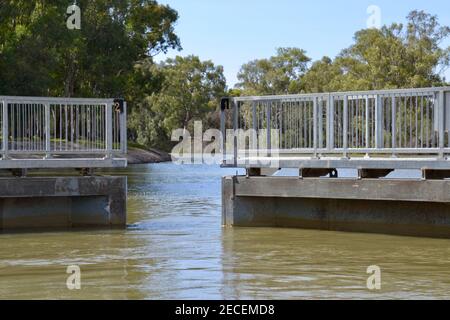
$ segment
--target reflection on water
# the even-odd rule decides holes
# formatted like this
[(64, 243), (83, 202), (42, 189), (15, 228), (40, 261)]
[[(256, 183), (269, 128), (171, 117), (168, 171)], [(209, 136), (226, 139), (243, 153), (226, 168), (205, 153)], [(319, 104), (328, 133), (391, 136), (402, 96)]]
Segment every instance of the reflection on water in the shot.
[[(118, 173), (129, 175), (128, 229), (124, 230), (112, 230), (0, 235), (0, 298), (57, 298), (178, 299), (203, 298), (207, 299), (300, 298), (344, 299), (351, 298), (450, 298), (450, 240), (442, 240), (288, 229), (221, 229), (221, 216), (220, 177), (226, 174), (234, 174), (236, 170), (227, 170), (205, 166), (176, 166), (172, 164), (134, 166)], [(374, 293), (366, 289), (366, 270), (369, 265), (379, 265), (382, 270), (382, 290)], [(66, 287), (66, 268), (70, 265), (80, 265), (82, 272), (82, 291), (69, 291)]]
[[(450, 274), (449, 241), (385, 236), (281, 229), (273, 230), (237, 229), (224, 232), (224, 255), (225, 285), (230, 297), (249, 298), (298, 298), (339, 299), (362, 298), (450, 298)], [(369, 265), (378, 265), (382, 271), (382, 290), (375, 293), (366, 289), (367, 276), (366, 271)]]

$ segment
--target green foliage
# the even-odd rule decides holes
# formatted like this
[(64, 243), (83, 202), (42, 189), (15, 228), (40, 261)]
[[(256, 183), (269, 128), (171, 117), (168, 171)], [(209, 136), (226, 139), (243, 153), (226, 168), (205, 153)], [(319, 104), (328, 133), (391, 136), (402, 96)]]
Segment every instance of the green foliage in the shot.
[(135, 62), (172, 48), (180, 48), (179, 40), (174, 33), (173, 26), (178, 17), (177, 11), (151, 0), (81, 0), (77, 2), (82, 11), (82, 23), (81, 30), (68, 30), (66, 26), (66, 9), (70, 3), (66, 0), (3, 0), (0, 9), (0, 68), (2, 72), (0, 83), (0, 93), (12, 95), (25, 95), (107, 97), (125, 95)]
[(298, 92), (299, 81), (307, 69), (307, 63), (311, 60), (305, 55), (305, 51), (297, 48), (278, 48), (277, 55), (266, 59), (254, 60), (242, 66), (237, 76), (239, 81), (237, 87), (242, 89), (247, 95), (260, 95), (283, 94)]
[[(413, 11), (408, 15), (406, 25), (394, 24), (377, 29), (361, 30), (355, 34), (354, 44), (343, 50), (334, 60), (326, 56), (314, 63), (300, 48), (279, 48), (274, 56), (267, 59), (254, 60), (242, 66), (238, 74), (239, 82), (235, 89), (227, 90), (222, 67), (214, 65), (212, 61), (201, 61), (197, 56), (177, 57), (158, 64), (154, 63), (153, 56), (171, 49), (181, 49), (180, 41), (174, 32), (174, 24), (178, 18), (178, 13), (167, 5), (162, 5), (153, 0), (77, 0), (82, 12), (82, 30), (67, 30), (66, 25), (66, 10), (71, 1), (65, 0), (2, 0), (0, 8), (0, 95), (66, 96), (71, 97), (125, 97), (129, 107), (129, 139), (138, 144), (167, 150), (171, 147), (170, 137), (173, 129), (185, 128), (191, 131), (194, 120), (203, 120), (204, 127), (219, 127), (218, 103), (221, 96), (261, 95), (309, 92), (342, 91), (436, 86), (445, 84), (443, 72), (450, 64), (450, 48), (442, 48), (440, 44), (450, 36), (450, 28), (439, 24), (438, 18), (421, 11)], [(420, 114), (403, 114), (404, 118), (422, 119)], [(426, 136), (423, 143), (428, 143)]]
[(366, 29), (355, 33), (355, 43), (342, 51), (334, 61), (327, 57), (310, 64), (304, 50), (291, 48), (279, 49), (277, 56), (267, 59), (255, 60), (243, 65), (238, 76), (240, 82), (237, 86), (246, 94), (251, 95), (278, 94), (308, 92), (347, 91), (421, 87), (426, 87), (444, 85), (443, 71), (450, 66), (450, 48), (441, 48), (440, 44), (450, 36), (450, 28), (439, 24), (437, 17), (421, 11), (413, 11), (407, 16), (407, 25), (395, 24), (377, 29)]
[(206, 120), (206, 126), (214, 126), (218, 125), (217, 109), (220, 97), (225, 94), (226, 84), (222, 66), (216, 66), (210, 61), (201, 61), (197, 56), (177, 57), (173, 59), (168, 59), (160, 64), (144, 63), (137, 66), (140, 76), (158, 80), (160, 85), (157, 91), (152, 87), (142, 91), (143, 99), (135, 104), (133, 111), (130, 116), (130, 126), (138, 143), (149, 146), (155, 146), (167, 150), (171, 145), (170, 140), (173, 129), (184, 128), (193, 133), (193, 121), (198, 120)]
[(437, 18), (421, 11), (413, 11), (407, 16), (408, 22), (406, 27), (400, 24), (394, 24), (389, 27), (385, 26), (380, 30), (370, 29), (357, 32), (355, 38), (355, 44), (342, 52), (335, 62), (343, 71), (341, 76), (343, 89), (371, 89), (394, 88), (422, 87), (442, 85), (444, 81), (441, 77), (442, 69), (449, 66), (449, 49), (440, 49), (439, 44), (450, 35), (450, 29), (439, 25)]
[(301, 80), (302, 90), (309, 92), (329, 92), (338, 91), (343, 89), (342, 78), (342, 72), (340, 66), (335, 63), (328, 57), (323, 57), (322, 60), (314, 62), (307, 72)]

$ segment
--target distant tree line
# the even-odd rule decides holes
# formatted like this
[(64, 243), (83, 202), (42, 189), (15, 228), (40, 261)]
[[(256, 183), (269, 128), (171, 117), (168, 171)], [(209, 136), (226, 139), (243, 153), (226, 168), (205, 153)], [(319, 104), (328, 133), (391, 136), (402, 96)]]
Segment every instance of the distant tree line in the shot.
[(353, 45), (343, 50), (334, 60), (325, 56), (320, 60), (312, 63), (305, 51), (297, 48), (280, 48), (275, 56), (268, 59), (255, 60), (243, 65), (238, 75), (239, 82), (237, 86), (244, 94), (283, 94), (305, 92), (349, 91), (421, 87), (444, 85), (445, 81), (443, 74), (450, 64), (450, 48), (441, 48), (440, 44), (450, 36), (450, 27), (440, 25), (436, 16), (431, 15), (421, 11), (412, 11), (407, 17), (406, 25), (396, 23), (389, 26), (384, 26), (380, 29), (367, 29), (359, 31), (355, 34)]
[(377, 29), (365, 29), (355, 33), (354, 44), (344, 50), (334, 59), (326, 57), (314, 62), (302, 48), (278, 48), (275, 56), (249, 62), (243, 65), (238, 74), (239, 83), (233, 89), (228, 89), (222, 68), (211, 61), (201, 61), (197, 56), (175, 57), (160, 63), (155, 62), (154, 57), (169, 50), (182, 50), (181, 43), (174, 30), (179, 14), (172, 8), (152, 0), (77, 0), (82, 10), (82, 30), (67, 30), (66, 25), (66, 9), (69, 4), (67, 0), (2, 0), (0, 8), (0, 95), (62, 96), (71, 97), (123, 97), (128, 100), (129, 110), (128, 136), (130, 141), (146, 146), (169, 150), (173, 144), (170, 140), (172, 130), (179, 128), (191, 129), (195, 120), (203, 120), (204, 127), (219, 127), (218, 100), (225, 95), (263, 95), (335, 91), (438, 86), (445, 84), (444, 71), (450, 66), (450, 48), (442, 48), (442, 42), (450, 36), (450, 28), (439, 24), (437, 17), (421, 11), (413, 11), (408, 15), (406, 24), (394, 24)]

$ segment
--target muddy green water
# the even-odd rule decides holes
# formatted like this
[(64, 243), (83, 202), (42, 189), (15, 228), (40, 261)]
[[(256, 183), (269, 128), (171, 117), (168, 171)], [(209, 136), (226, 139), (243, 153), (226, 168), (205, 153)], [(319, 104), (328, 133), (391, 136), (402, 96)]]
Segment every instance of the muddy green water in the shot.
[[(114, 230), (12, 234), (0, 234), (0, 299), (56, 299), (60, 298), (93, 299), (282, 299), (416, 298), (435, 299), (450, 298), (450, 240), (444, 240), (286, 229), (222, 229), (221, 224), (221, 206), (220, 179), (222, 175), (236, 172), (208, 166), (178, 166), (171, 164), (133, 166), (120, 172), (129, 176), (128, 226), (126, 230)], [(366, 286), (367, 267), (371, 265), (378, 265), (382, 272), (382, 288), (378, 291), (369, 291)], [(66, 268), (71, 265), (79, 265), (81, 269), (81, 290), (69, 291), (66, 285)]]

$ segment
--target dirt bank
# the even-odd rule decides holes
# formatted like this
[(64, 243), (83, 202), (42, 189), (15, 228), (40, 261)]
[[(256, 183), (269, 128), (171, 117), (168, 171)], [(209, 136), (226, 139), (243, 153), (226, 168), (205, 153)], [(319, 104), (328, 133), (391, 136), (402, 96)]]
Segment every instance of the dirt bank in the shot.
[(158, 163), (171, 161), (171, 158), (169, 154), (158, 150), (152, 149), (147, 150), (130, 147), (127, 154), (128, 164), (137, 164), (154, 163)]

